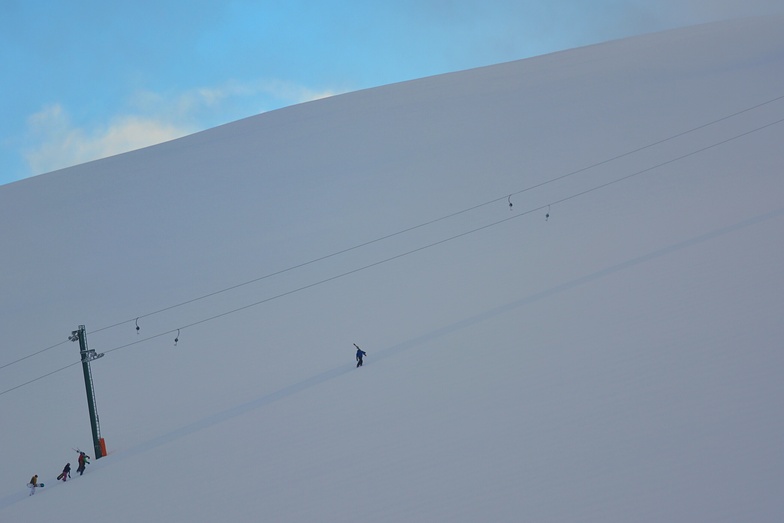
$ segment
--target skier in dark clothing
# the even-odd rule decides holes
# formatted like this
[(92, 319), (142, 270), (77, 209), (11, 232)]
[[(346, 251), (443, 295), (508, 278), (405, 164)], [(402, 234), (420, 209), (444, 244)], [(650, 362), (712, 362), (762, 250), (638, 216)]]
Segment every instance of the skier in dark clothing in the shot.
[(80, 475), (81, 476), (85, 470), (86, 464), (89, 464), (89, 461), (90, 457), (83, 452), (80, 451), (79, 454), (78, 462), (79, 466), (78, 465), (77, 471)]
[(65, 482), (67, 478), (70, 478), (70, 463), (67, 463), (62, 472), (57, 478), (57, 480), (61, 480)]
[(366, 352), (361, 350), (356, 344), (353, 345), (357, 348), (356, 357), (357, 363), (356, 367), (361, 367), (363, 364), (363, 358), (366, 354)]

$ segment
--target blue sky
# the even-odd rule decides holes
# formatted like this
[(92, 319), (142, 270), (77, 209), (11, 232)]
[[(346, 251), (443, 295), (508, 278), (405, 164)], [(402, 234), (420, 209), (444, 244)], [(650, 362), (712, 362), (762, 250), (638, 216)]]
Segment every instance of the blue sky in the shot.
[(138, 0), (134, 2), (107, 2), (103, 0), (0, 0), (0, 108), (0, 184), (164, 141), (266, 111), (327, 96), (395, 82), (518, 59), (627, 36), (717, 20), (784, 11), (780, 0), (473, 0), (333, 0), (280, 2), (240, 0)]

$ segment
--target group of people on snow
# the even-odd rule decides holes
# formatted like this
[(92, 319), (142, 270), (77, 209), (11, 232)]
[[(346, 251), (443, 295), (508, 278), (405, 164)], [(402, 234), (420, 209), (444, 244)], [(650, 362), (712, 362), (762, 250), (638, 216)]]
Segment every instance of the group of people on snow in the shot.
[[(89, 462), (90, 456), (87, 456), (83, 451), (78, 451), (79, 453), (77, 473), (78, 471), (81, 476), (83, 474), (86, 466)], [(356, 367), (360, 367), (363, 366), (363, 359), (367, 353), (360, 348), (355, 342), (356, 352)], [(38, 475), (36, 474), (31, 479), (27, 486), (30, 488), (30, 495), (34, 495), (36, 487), (43, 486), (43, 483), (38, 483)], [(71, 467), (70, 463), (67, 463), (62, 472), (57, 478), (57, 480), (65, 481), (71, 477), (70, 473)]]
[[(90, 456), (81, 451), (77, 451), (79, 454), (77, 471), (80, 476), (85, 472), (86, 465), (90, 463)], [(28, 484), (31, 496), (35, 494), (36, 488), (45, 486), (43, 483), (39, 483), (37, 474), (35, 474)], [(71, 467), (70, 463), (67, 463), (58, 477), (57, 475), (57, 480), (65, 481), (70, 478)]]

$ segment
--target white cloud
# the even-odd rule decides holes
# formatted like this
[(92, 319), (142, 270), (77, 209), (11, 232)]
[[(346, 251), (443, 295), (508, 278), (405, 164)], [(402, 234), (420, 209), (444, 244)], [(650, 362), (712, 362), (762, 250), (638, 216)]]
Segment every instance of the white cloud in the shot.
[(163, 94), (150, 91), (140, 91), (134, 94), (126, 112), (109, 117), (108, 122), (74, 124), (65, 108), (59, 104), (49, 105), (28, 118), (28, 148), (23, 154), (32, 174), (39, 174), (168, 141), (195, 132), (270, 109), (332, 96), (337, 92), (327, 90), (315, 90), (285, 81), (266, 80), (247, 83), (231, 81), (216, 87), (203, 87), (172, 94)]
[(28, 118), (28, 126), (34, 145), (23, 152), (31, 173), (38, 174), (141, 148), (177, 138), (193, 132), (191, 129), (150, 117), (127, 115), (114, 117), (108, 125), (89, 129), (73, 126), (67, 113), (58, 103), (45, 108)]

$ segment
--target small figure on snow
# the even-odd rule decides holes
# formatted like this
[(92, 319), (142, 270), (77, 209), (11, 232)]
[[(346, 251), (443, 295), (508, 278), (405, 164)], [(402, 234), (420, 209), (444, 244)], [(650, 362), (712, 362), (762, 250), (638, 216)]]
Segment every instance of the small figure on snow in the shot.
[(361, 350), (358, 345), (357, 346), (354, 342), (354, 346), (357, 348), (356, 357), (357, 363), (356, 367), (361, 367), (363, 364), (363, 358), (366, 354), (366, 352)]
[(90, 456), (86, 455), (83, 451), (79, 451), (78, 465), (77, 471), (80, 475), (81, 476), (85, 470), (86, 465), (90, 463), (89, 462)]
[(30, 490), (30, 496), (34, 495), (36, 487), (38, 487), (38, 476), (37, 474), (33, 476), (28, 484), (28, 486)]
[(67, 463), (62, 472), (57, 478), (57, 480), (61, 480), (65, 482), (67, 478), (70, 478), (70, 463)]

